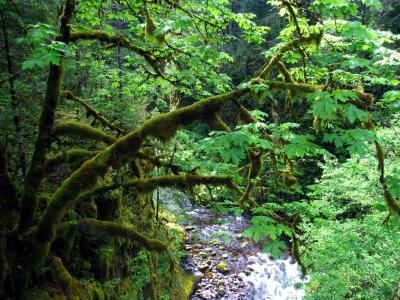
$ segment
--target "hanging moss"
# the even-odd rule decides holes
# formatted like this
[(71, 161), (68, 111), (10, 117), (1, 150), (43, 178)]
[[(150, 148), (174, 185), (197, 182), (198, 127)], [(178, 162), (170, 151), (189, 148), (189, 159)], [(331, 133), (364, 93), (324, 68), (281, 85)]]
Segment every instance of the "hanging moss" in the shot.
[(294, 177), (294, 172), (293, 165), (290, 159), (286, 156), (285, 158), (286, 168), (283, 175), (284, 175), (284, 183), (285, 187), (289, 188), (289, 189), (293, 187), (297, 182), (297, 180), (295, 176)]
[(293, 231), (292, 236), (293, 240), (292, 245), (292, 254), (293, 256), (297, 261), (301, 268), (303, 277), (304, 275), (305, 277), (307, 273), (307, 269), (301, 259), (301, 255), (299, 245), (299, 241), (295, 233)]
[(107, 144), (111, 144), (115, 142), (116, 138), (110, 135), (99, 129), (93, 127), (89, 125), (83, 123), (72, 121), (63, 121), (55, 124), (54, 129), (54, 133), (59, 136), (64, 136), (62, 135), (70, 136), (74, 136), (86, 139), (90, 139), (103, 142)]
[(262, 152), (250, 148), (249, 151), (250, 167), (248, 177), (248, 183), (246, 187), (245, 191), (239, 201), (240, 207), (245, 208), (254, 207), (256, 203), (255, 203), (254, 199), (251, 198), (250, 194), (253, 189), (255, 185), (255, 180), (258, 176), (262, 169), (263, 164), (262, 157)]

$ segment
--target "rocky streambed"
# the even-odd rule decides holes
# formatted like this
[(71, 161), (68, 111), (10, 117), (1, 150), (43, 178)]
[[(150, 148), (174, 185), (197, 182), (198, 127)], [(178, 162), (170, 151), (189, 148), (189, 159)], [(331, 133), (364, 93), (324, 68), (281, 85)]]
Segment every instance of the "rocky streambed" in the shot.
[[(281, 259), (273, 260), (266, 254), (261, 252), (260, 248), (250, 239), (243, 237), (243, 231), (250, 226), (248, 219), (244, 217), (236, 217), (232, 215), (224, 215), (214, 212), (207, 208), (201, 207), (193, 207), (185, 195), (174, 192), (173, 201), (164, 201), (164, 207), (171, 212), (180, 217), (180, 223), (184, 228), (186, 237), (185, 248), (187, 255), (183, 261), (183, 268), (189, 273), (194, 275), (196, 279), (196, 285), (191, 300), (215, 299), (238, 300), (287, 300), (291, 299), (296, 300), (303, 299), (304, 291), (301, 287), (304, 282), (293, 258), (286, 253), (282, 254)], [(165, 192), (172, 193), (172, 191), (164, 191)]]

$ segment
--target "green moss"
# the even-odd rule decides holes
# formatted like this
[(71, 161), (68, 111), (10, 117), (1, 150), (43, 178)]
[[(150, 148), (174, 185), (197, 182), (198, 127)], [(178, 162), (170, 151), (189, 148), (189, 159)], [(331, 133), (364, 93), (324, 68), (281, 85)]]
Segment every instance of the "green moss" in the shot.
[(181, 269), (178, 273), (177, 278), (177, 282), (180, 282), (181, 284), (180, 298), (179, 299), (185, 300), (189, 300), (191, 296), (193, 293), (195, 286), (195, 277), (192, 275), (186, 273), (182, 270)]
[(55, 155), (47, 159), (46, 163), (44, 168), (46, 172), (48, 172), (52, 170), (57, 166), (66, 163), (71, 163), (82, 162), (93, 157), (100, 152), (98, 151), (93, 151), (82, 149), (72, 149)]
[(72, 100), (84, 107), (87, 113), (87, 116), (90, 116), (97, 120), (104, 126), (110, 128), (110, 129), (115, 131), (119, 134), (124, 133), (122, 132), (126, 131), (121, 128), (116, 126), (107, 118), (102, 114), (98, 112), (92, 107), (78, 97), (74, 96), (70, 91), (62, 91), (61, 97)]
[(244, 208), (254, 207), (256, 203), (255, 203), (254, 199), (251, 198), (250, 194), (255, 185), (255, 181), (254, 181), (261, 171), (262, 170), (263, 162), (261, 157), (262, 153), (250, 148), (249, 151), (250, 166), (249, 170), (248, 179), (248, 183), (246, 187), (245, 191), (239, 201), (240, 206)]
[(142, 243), (148, 250), (164, 251), (167, 249), (167, 245), (158, 240), (147, 237), (138, 231), (134, 228), (118, 223), (106, 221), (101, 221), (93, 219), (87, 218), (80, 221), (81, 230), (86, 233), (91, 234), (106, 235), (113, 238), (123, 238), (128, 239)]
[(230, 128), (229, 127), (221, 118), (218, 114), (219, 113), (215, 113), (210, 116), (206, 118), (206, 121), (211, 130), (222, 131), (230, 132)]
[(107, 144), (111, 144), (115, 142), (116, 138), (110, 135), (99, 129), (93, 127), (89, 125), (83, 123), (72, 121), (62, 121), (64, 122), (59, 122), (54, 126), (54, 130), (55, 134), (60, 136), (64, 135), (69, 136), (74, 136), (86, 139), (90, 139), (103, 142)]

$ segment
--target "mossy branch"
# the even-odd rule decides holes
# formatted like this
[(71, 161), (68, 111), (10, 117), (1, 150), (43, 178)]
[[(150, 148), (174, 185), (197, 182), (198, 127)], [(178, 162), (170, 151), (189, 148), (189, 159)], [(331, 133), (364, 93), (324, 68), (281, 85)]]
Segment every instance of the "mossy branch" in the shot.
[[(21, 197), (22, 201), (22, 205), (20, 223), (20, 228), (23, 232), (28, 228), (31, 222), (38, 203), (37, 192), (43, 177), (43, 167), (48, 149), (50, 148), (52, 139), (51, 132), (53, 128), (56, 110), (59, 103), (63, 76), (63, 56), (61, 56), (59, 65), (50, 64), (50, 68), (48, 77), (45, 97), (39, 123), (39, 129), (34, 148), (33, 153), (27, 173), (24, 179), (24, 184)], [(75, 8), (75, 0), (66, 0), (60, 26), (61, 42), (69, 43), (70, 33), (69, 25)]]
[(376, 158), (378, 163), (378, 169), (380, 173), (379, 180), (383, 190), (384, 198), (387, 204), (389, 211), (393, 211), (394, 212), (398, 215), (400, 216), (400, 205), (394, 198), (391, 194), (388, 188), (386, 181), (385, 174), (384, 153), (383, 148), (379, 142), (375, 141), (376, 154)]
[(75, 284), (75, 280), (65, 267), (62, 261), (59, 257), (54, 257), (51, 259), (51, 263), (50, 265), (54, 276), (56, 281), (64, 291), (68, 293), (71, 288)]
[(62, 91), (61, 97), (71, 100), (75, 101), (76, 102), (85, 108), (87, 115), (92, 117), (100, 122), (103, 126), (107, 127), (112, 130), (117, 132), (118, 134), (127, 133), (122, 129), (120, 128), (115, 125), (107, 118), (102, 114), (98, 112), (92, 107), (78, 97), (74, 96), (70, 91)]
[(263, 164), (262, 157), (262, 153), (250, 148), (249, 151), (250, 166), (249, 170), (248, 179), (248, 183), (246, 187), (245, 191), (239, 201), (240, 207), (245, 208), (254, 207), (256, 204), (254, 200), (255, 199), (252, 199), (250, 194), (253, 189), (255, 186), (255, 181), (256, 179), (259, 175), (262, 169)]
[(55, 155), (46, 160), (45, 167), (44, 165), (45, 172), (49, 172), (53, 170), (58, 166), (62, 164), (69, 163), (82, 162), (93, 157), (100, 152), (98, 151), (93, 151), (82, 149), (72, 149)]
[(107, 144), (113, 144), (117, 139), (101, 130), (93, 127), (89, 125), (83, 123), (72, 121), (62, 121), (56, 123), (54, 127), (54, 133), (58, 136), (74, 136), (86, 139), (89, 139), (103, 142)]
[(233, 183), (231, 178), (226, 176), (204, 176), (188, 174), (183, 175), (168, 175), (149, 178), (145, 178), (135, 179), (121, 183), (115, 184), (110, 186), (100, 187), (93, 190), (89, 192), (90, 194), (95, 193), (103, 193), (121, 187), (130, 187), (134, 188), (140, 192), (150, 192), (159, 187), (172, 187), (185, 189), (196, 185), (200, 185), (219, 186), (224, 185), (236, 191), (239, 190)]
[[(155, 137), (165, 140), (172, 138), (180, 126), (187, 125), (198, 119), (202, 119), (220, 109), (225, 103), (250, 91), (248, 87), (235, 90), (219, 95), (207, 98), (188, 106), (167, 113), (161, 114), (148, 120), (140, 127), (134, 131), (120, 138), (114, 143), (91, 159), (87, 161), (67, 179), (63, 183), (59, 189), (55, 192), (52, 199), (44, 212), (36, 230), (33, 243), (34, 243), (31, 263), (36, 266), (41, 266), (47, 256), (49, 248), (56, 236), (56, 230), (68, 207), (74, 204), (80, 194), (89, 191), (95, 187), (99, 178), (104, 176), (109, 170), (111, 166), (120, 166), (125, 163), (130, 159), (134, 158), (145, 140), (150, 137)], [(115, 164), (116, 160), (121, 163)]]
[(267, 79), (266, 78), (272, 69), (275, 64), (285, 52), (298, 48), (303, 45), (314, 44), (318, 46), (319, 45), (323, 35), (322, 31), (320, 32), (313, 33), (305, 37), (301, 37), (290, 42), (282, 46), (278, 49), (276, 54), (272, 57), (270, 61), (266, 62), (255, 74), (255, 77), (259, 77), (263, 79)]
[(222, 131), (230, 132), (231, 131), (229, 127), (222, 119), (219, 114), (220, 113), (214, 113), (206, 118), (206, 122), (211, 130)]
[(131, 240), (139, 242), (144, 245), (145, 248), (149, 250), (162, 251), (167, 251), (167, 245), (159, 240), (150, 238), (144, 235), (132, 227), (129, 227), (125, 225), (113, 222), (96, 220), (96, 219), (87, 218), (80, 221), (80, 227), (83, 232), (87, 234), (98, 235), (103, 236), (105, 235), (114, 238), (122, 238)]
[(158, 167), (162, 167), (170, 169), (175, 175), (178, 175), (181, 170), (181, 167), (171, 162), (167, 162), (162, 160), (158, 157), (156, 156), (152, 156), (147, 154), (142, 151), (138, 151), (136, 155), (137, 158), (143, 159), (148, 161), (154, 165)]
[(157, 74), (161, 74), (161, 73), (157, 65), (158, 62), (156, 57), (149, 51), (145, 50), (134, 44), (126, 38), (121, 36), (113, 36), (103, 31), (99, 30), (94, 30), (90, 31), (71, 32), (70, 37), (70, 41), (75, 42), (81, 40), (98, 40), (98, 41), (110, 44), (113, 46), (117, 46), (133, 51), (141, 56), (147, 61)]

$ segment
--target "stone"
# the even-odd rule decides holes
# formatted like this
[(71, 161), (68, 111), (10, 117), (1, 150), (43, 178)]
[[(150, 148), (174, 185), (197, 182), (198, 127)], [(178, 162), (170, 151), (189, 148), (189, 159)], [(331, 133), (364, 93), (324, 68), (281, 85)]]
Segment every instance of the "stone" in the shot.
[(220, 287), (220, 286), (224, 286), (225, 283), (224, 280), (218, 280), (217, 282), (217, 286)]
[(208, 256), (209, 254), (205, 252), (199, 252), (198, 255), (202, 257), (203, 258), (209, 257)]
[(198, 269), (203, 272), (207, 270), (209, 267), (207, 264), (200, 264), (199, 266), (198, 264)]
[(194, 226), (187, 226), (183, 229), (186, 231), (195, 231), (195, 230)]
[(225, 263), (219, 263), (216, 267), (217, 271), (221, 273), (222, 274), (228, 274), (230, 271), (229, 266)]
[(244, 271), (245, 275), (248, 276), (251, 274), (251, 270), (248, 269)]
[(236, 238), (240, 239), (243, 238), (243, 234), (238, 234), (237, 233)]
[(204, 249), (204, 251), (209, 252), (213, 252), (213, 249), (209, 247), (208, 247)]
[(223, 253), (222, 258), (226, 259), (230, 256), (228, 254), (224, 254)]
[(226, 292), (224, 287), (220, 287), (218, 290), (218, 294), (221, 296), (223, 296), (227, 293)]
[(200, 282), (204, 277), (204, 274), (203, 273), (199, 271), (195, 271), (193, 274), (196, 283)]

